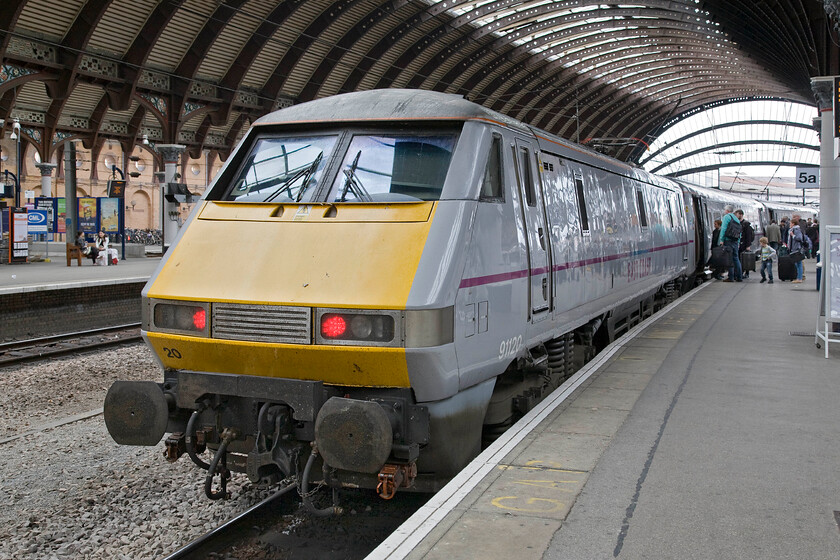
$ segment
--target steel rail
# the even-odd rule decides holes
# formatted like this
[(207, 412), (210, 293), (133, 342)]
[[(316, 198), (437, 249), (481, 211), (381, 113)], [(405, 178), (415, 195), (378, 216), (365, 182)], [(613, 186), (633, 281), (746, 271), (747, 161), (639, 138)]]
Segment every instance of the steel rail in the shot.
[(231, 531), (241, 523), (289, 492), (297, 488), (296, 483), (292, 483), (241, 513), (235, 517), (209, 532), (203, 535), (175, 552), (164, 558), (164, 560), (182, 560), (192, 558), (208, 558), (207, 554), (212, 551), (205, 550), (209, 547), (212, 548), (214, 541), (221, 540)]
[[(139, 329), (141, 323), (132, 323), (117, 326), (101, 328), (23, 340), (0, 343), (0, 367), (3, 367), (65, 355), (77, 353), (88, 350), (132, 342), (141, 340)], [(134, 330), (138, 331), (122, 337), (106, 338), (86, 342), (84, 346), (69, 344), (61, 344), (112, 333), (119, 333)]]

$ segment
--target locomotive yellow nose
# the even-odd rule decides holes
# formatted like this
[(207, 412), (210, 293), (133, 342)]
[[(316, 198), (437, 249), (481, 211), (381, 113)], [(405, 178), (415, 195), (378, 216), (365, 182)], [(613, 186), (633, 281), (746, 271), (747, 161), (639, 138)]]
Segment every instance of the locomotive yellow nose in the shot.
[(189, 226), (147, 289), (147, 297), (193, 300), (379, 309), (404, 309), (428, 233), (434, 208), (433, 202), (384, 204), (302, 205), (246, 204), (206, 202), (199, 215)]

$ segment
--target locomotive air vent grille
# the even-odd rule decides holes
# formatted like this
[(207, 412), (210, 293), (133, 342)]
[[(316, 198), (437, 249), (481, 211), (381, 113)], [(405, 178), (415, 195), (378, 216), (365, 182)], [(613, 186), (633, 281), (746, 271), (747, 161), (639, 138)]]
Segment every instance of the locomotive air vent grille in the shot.
[(212, 337), (220, 339), (295, 344), (311, 344), (311, 309), (306, 307), (217, 303), (212, 306)]

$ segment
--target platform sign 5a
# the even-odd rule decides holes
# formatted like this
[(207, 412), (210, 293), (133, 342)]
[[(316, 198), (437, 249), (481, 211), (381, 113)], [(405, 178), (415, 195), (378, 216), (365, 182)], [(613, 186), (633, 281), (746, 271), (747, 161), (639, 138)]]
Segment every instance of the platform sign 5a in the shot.
[(48, 225), (48, 212), (45, 210), (29, 210), (27, 214), (28, 229), (29, 233), (36, 234), (48, 233), (49, 230)]
[(819, 173), (820, 171), (819, 167), (796, 167), (796, 179), (795, 183), (796, 188), (819, 188)]

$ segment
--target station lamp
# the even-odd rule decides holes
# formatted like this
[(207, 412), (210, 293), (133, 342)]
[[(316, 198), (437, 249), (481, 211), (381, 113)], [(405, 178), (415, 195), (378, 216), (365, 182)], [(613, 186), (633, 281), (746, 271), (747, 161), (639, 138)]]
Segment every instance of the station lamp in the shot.
[(20, 197), (20, 183), (21, 169), (20, 146), (20, 123), (18, 118), (14, 118), (13, 121), (12, 133), (9, 138), (16, 141), (16, 169), (15, 184), (14, 203), (15, 207), (19, 207)]

